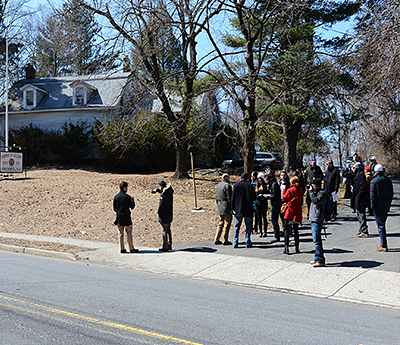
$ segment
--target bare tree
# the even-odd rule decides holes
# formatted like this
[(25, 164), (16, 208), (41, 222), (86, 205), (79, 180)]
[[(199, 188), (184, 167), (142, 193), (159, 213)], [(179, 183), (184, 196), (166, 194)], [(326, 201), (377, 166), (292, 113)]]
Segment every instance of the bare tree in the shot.
[[(138, 79), (142, 86), (156, 95), (161, 102), (163, 112), (173, 127), (176, 151), (176, 167), (174, 177), (178, 178), (187, 177), (187, 125), (190, 118), (194, 100), (199, 94), (195, 92), (194, 83), (202, 68), (199, 64), (197, 54), (197, 46), (200, 34), (209, 20), (220, 12), (223, 5), (220, 1), (214, 0), (193, 1), (189, 0), (155, 1), (150, 0), (126, 1), (110, 1), (106, 3), (96, 1), (91, 3), (80, 0), (82, 6), (107, 19), (116, 32), (115, 40), (119, 39), (130, 44), (135, 54), (138, 58), (133, 67), (132, 77)], [(176, 68), (167, 72), (164, 68), (165, 43), (160, 35), (169, 26), (173, 28), (173, 33), (180, 43), (181, 48), (180, 55), (182, 57), (181, 62)], [(176, 103), (179, 98), (180, 110), (176, 110)]]
[(226, 52), (221, 46), (221, 42), (215, 39), (212, 25), (208, 22), (207, 33), (209, 38), (222, 62), (226, 72), (222, 79), (218, 73), (215, 77), (230, 96), (239, 106), (243, 114), (242, 121), (243, 125), (244, 145), (242, 152), (244, 160), (245, 171), (249, 172), (253, 171), (254, 159), (256, 152), (255, 147), (257, 112), (257, 89), (265, 90), (265, 76), (263, 68), (270, 56), (271, 51), (275, 49), (275, 45), (279, 34), (276, 30), (278, 23), (279, 14), (282, 8), (280, 2), (270, 1), (263, 2), (257, 1), (232, 0), (226, 2), (226, 10), (231, 18), (237, 18), (235, 25), (241, 37), (224, 33), (222, 43), (233, 48), (233, 51)]
[(1, 60), (0, 69), (0, 79), (1, 83), (0, 90), (0, 98), (4, 95), (6, 85), (5, 80), (6, 44), (6, 35), (8, 39), (9, 79), (12, 82), (16, 81), (19, 77), (21, 59), (22, 59), (21, 49), (23, 45), (21, 42), (21, 38), (26, 32), (23, 23), (24, 18), (31, 14), (25, 7), (27, 0), (0, 0), (0, 62)]
[(399, 94), (400, 90), (398, 81), (400, 77), (400, 62), (398, 58), (400, 51), (400, 0), (395, 0), (390, 2), (379, 0), (378, 1), (368, 2), (362, 7), (357, 19), (356, 34), (348, 47), (348, 53), (343, 60), (346, 66), (354, 76), (359, 86), (356, 96), (358, 100), (357, 105), (358, 110), (363, 112), (364, 119), (360, 123), (359, 131), (362, 133), (364, 142), (368, 150), (368, 154), (376, 155), (380, 161), (386, 163), (391, 172), (398, 172), (400, 168), (400, 120), (400, 105)]

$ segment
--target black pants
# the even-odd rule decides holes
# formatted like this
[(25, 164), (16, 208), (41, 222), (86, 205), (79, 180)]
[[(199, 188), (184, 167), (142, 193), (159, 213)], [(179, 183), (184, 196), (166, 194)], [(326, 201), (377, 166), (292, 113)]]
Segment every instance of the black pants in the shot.
[(163, 244), (162, 248), (165, 250), (172, 250), (172, 240), (171, 227), (171, 223), (159, 223), (161, 224), (163, 228), (162, 232)]
[(254, 226), (252, 226), (252, 229), (254, 233), (257, 232), (258, 222), (257, 209), (253, 209), (253, 214)]
[(257, 218), (257, 223), (259, 230), (260, 234), (264, 233), (266, 237), (267, 233), (267, 228), (268, 224), (267, 219), (267, 210), (266, 210), (263, 212), (258, 209), (257, 210), (256, 214)]
[(299, 224), (297, 223), (293, 223), (291, 224), (290, 225), (288, 220), (284, 219), (284, 232), (285, 242), (285, 246), (289, 246), (289, 243), (290, 231), (292, 228), (295, 242), (295, 247), (298, 248), (299, 246), (299, 234), (298, 230)]

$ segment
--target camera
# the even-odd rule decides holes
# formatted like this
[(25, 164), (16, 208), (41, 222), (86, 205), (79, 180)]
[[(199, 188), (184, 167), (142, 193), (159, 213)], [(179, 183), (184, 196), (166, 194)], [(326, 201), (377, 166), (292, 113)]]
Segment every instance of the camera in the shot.
[(313, 189), (311, 185), (308, 184), (306, 187), (306, 190), (312, 190)]

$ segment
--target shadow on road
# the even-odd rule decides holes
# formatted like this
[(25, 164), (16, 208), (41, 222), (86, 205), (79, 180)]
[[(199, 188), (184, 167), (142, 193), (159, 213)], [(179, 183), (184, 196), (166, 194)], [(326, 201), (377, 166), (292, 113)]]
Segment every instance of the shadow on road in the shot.
[(350, 267), (369, 268), (373, 268), (381, 266), (384, 263), (382, 262), (373, 261), (365, 260), (358, 260), (353, 261), (347, 261), (339, 263), (330, 263), (325, 266), (334, 267)]
[(339, 254), (349, 253), (353, 253), (353, 251), (352, 250), (348, 250), (337, 248), (334, 248), (330, 249), (324, 249), (324, 253)]
[(208, 253), (212, 252), (216, 252), (218, 250), (213, 248), (207, 247), (190, 247), (192, 248), (188, 248), (180, 249), (179, 251), (196, 252), (208, 252)]

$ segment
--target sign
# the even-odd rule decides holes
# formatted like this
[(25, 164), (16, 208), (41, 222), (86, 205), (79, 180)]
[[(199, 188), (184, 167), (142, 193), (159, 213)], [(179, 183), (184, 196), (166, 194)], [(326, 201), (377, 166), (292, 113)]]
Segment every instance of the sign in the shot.
[(23, 153), (13, 152), (1, 152), (1, 172), (4, 173), (22, 173), (23, 169)]

